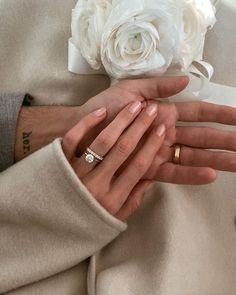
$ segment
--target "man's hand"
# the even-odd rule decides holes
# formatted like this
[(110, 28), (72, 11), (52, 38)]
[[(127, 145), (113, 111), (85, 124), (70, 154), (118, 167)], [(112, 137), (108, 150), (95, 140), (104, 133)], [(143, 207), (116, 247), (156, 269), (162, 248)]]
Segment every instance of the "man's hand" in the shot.
[(174, 77), (172, 78), (162, 78), (148, 79), (149, 83), (146, 85), (142, 85), (142, 81), (134, 84), (133, 81), (123, 81), (116, 85), (106, 90), (89, 100), (83, 105), (79, 107), (55, 106), (40, 106), (24, 107), (22, 108), (18, 119), (15, 149), (15, 160), (18, 161), (29, 155), (44, 146), (50, 143), (57, 137), (62, 137), (86, 115), (101, 107), (106, 107), (108, 111), (108, 116), (106, 121), (92, 131), (88, 133), (80, 147), (81, 153), (88, 146), (104, 127), (108, 125), (120, 111), (123, 108), (131, 102), (136, 101), (140, 101), (144, 102), (148, 98), (145, 94), (147, 86), (151, 92), (156, 93), (156, 97), (167, 97), (178, 93), (188, 84), (188, 77)]
[(107, 120), (91, 132), (87, 134), (80, 146), (81, 148), (81, 153), (88, 146), (104, 127), (108, 125), (120, 111), (123, 108), (130, 103), (134, 101), (140, 101), (144, 103), (151, 99), (163, 98), (163, 99), (176, 94), (183, 90), (187, 85), (189, 81), (188, 77), (185, 76), (181, 77), (160, 77), (148, 79), (128, 80), (124, 80), (93, 97), (86, 102), (81, 108), (81, 112), (83, 116), (84, 116), (97, 109), (103, 106), (107, 108), (108, 113)]
[[(204, 102), (192, 102), (170, 103), (158, 102), (158, 114), (155, 125), (164, 123), (167, 128), (167, 137), (164, 145), (153, 163), (151, 168), (146, 175), (146, 178), (151, 180), (155, 179), (159, 181), (180, 184), (190, 184), (195, 185), (211, 183), (216, 179), (216, 170), (236, 172), (236, 132), (232, 131), (224, 131), (221, 129), (216, 129), (204, 126), (198, 127), (176, 127), (177, 122), (181, 121), (187, 124), (202, 122), (217, 123), (227, 125), (236, 125), (236, 109), (231, 107), (216, 105)], [(135, 92), (137, 96), (145, 97), (150, 102), (158, 98), (164, 98), (171, 95), (170, 93), (178, 90), (180, 91), (188, 84), (188, 77), (181, 77), (173, 82), (173, 89), (167, 82), (166, 87), (159, 87), (157, 80), (158, 78), (147, 79), (128, 81), (123, 81), (125, 88)], [(173, 163), (174, 151), (173, 145), (177, 143), (184, 145), (181, 149), (181, 164), (177, 165)], [(209, 151), (209, 149), (215, 150), (217, 151)], [(227, 150), (222, 152), (217, 150)]]
[[(202, 126), (188, 127), (182, 126), (176, 127), (177, 122), (180, 121), (187, 125), (192, 122), (201, 122), (218, 123), (226, 125), (236, 125), (236, 109), (229, 107), (216, 105), (204, 102), (184, 102), (182, 103), (158, 103), (158, 115), (155, 124), (164, 123), (168, 129), (165, 142), (162, 148), (145, 177), (148, 179), (155, 179), (160, 181), (181, 184), (206, 184), (215, 180), (216, 176), (216, 170), (236, 172), (236, 132)], [(174, 150), (174, 146), (176, 143), (181, 144), (180, 165), (173, 164)]]

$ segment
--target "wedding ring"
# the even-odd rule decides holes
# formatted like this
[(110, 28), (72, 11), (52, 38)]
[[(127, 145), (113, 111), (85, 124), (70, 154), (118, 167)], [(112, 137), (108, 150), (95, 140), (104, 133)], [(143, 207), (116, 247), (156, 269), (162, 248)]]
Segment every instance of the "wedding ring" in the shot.
[(90, 164), (94, 162), (95, 161), (99, 162), (103, 161), (104, 158), (96, 153), (92, 150), (89, 148), (87, 148), (84, 154), (85, 154), (85, 158), (86, 162), (90, 163)]
[(174, 152), (173, 163), (179, 165), (180, 163), (180, 157), (182, 145), (178, 144), (177, 144), (175, 145), (174, 146)]

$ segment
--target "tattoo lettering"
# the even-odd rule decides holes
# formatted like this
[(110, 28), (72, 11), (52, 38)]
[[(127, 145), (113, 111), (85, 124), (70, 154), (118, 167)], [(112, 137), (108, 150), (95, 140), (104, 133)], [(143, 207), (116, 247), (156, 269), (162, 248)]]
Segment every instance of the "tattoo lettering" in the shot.
[(22, 136), (23, 144), (23, 148), (24, 154), (25, 154), (31, 151), (30, 141), (32, 132), (23, 132)]

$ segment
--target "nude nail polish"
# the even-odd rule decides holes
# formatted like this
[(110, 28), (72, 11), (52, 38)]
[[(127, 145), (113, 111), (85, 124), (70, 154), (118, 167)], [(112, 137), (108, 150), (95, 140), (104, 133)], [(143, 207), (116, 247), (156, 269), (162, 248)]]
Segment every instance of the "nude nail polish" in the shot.
[(157, 135), (160, 137), (161, 137), (165, 134), (166, 130), (166, 129), (165, 125), (161, 124), (163, 125), (158, 126), (156, 130)]
[(141, 102), (135, 101), (137, 102), (132, 103), (129, 108), (129, 111), (133, 114), (134, 114), (141, 110), (142, 105)]
[(157, 112), (157, 104), (150, 104), (148, 107), (147, 105), (146, 112), (150, 117), (155, 115)]
[(107, 108), (103, 107), (99, 109), (94, 111), (93, 114), (98, 117), (99, 117), (105, 114), (106, 113), (106, 109)]

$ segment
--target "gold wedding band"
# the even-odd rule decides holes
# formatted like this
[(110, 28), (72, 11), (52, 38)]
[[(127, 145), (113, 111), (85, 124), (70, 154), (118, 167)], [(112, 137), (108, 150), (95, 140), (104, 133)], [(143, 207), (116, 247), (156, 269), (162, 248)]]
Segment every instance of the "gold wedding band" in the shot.
[(178, 144), (175, 144), (174, 147), (174, 152), (173, 163), (179, 165), (180, 163), (180, 158), (182, 145)]

